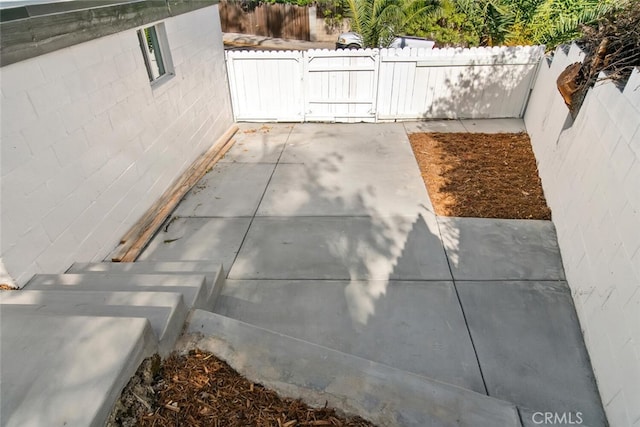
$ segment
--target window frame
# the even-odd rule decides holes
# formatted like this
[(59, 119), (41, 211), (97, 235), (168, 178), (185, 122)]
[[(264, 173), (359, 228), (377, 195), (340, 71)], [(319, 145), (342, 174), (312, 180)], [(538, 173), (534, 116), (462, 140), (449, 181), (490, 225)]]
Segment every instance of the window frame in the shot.
[[(175, 76), (175, 70), (174, 68), (164, 23), (163, 22), (145, 26), (140, 28), (136, 31), (149, 81), (153, 88)], [(154, 71), (154, 61), (157, 65), (157, 77), (155, 77)], [(147, 30), (150, 34), (147, 40)], [(150, 44), (154, 51), (150, 50)]]

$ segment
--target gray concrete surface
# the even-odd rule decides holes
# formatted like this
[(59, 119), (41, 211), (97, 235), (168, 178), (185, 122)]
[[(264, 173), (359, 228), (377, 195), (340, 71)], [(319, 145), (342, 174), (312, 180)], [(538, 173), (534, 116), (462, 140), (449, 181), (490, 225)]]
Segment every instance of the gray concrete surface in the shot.
[[(542, 379), (552, 376), (568, 362), (549, 363), (549, 354), (583, 354), (575, 349), (582, 343), (578, 325), (567, 294), (537, 294), (524, 286), (482, 293), (478, 287), (491, 281), (518, 280), (536, 287), (535, 280), (555, 282), (565, 279), (553, 223), (545, 221), (489, 220), (469, 218), (436, 218), (431, 212), (425, 190), (417, 184), (421, 178), (405, 132), (413, 130), (468, 131), (494, 132), (522, 130), (522, 120), (503, 120), (370, 124), (243, 124), (236, 143), (223, 162), (275, 165), (273, 176), (261, 184), (255, 179), (247, 189), (233, 189), (237, 182), (218, 180), (218, 193), (242, 196), (250, 188), (264, 188), (255, 217), (206, 218), (202, 217), (178, 218), (157, 235), (143, 254), (141, 260), (207, 260), (225, 263), (231, 280), (215, 308), (219, 312), (380, 361), (479, 390), (478, 372), (483, 373), (489, 394), (535, 409), (557, 395), (557, 402), (574, 402), (559, 395), (574, 393), (551, 380), (545, 388)], [(585, 405), (584, 413), (602, 414), (602, 407), (589, 390), (576, 393), (576, 404)], [(580, 358), (576, 369), (566, 369), (565, 376), (578, 376), (564, 385), (588, 388), (587, 371)], [(558, 311), (543, 322), (541, 313), (553, 309)], [(476, 297), (467, 287), (481, 293), (476, 304), (470, 302)], [(560, 330), (552, 331), (553, 321), (563, 322)], [(538, 372), (539, 382), (533, 380), (531, 372)], [(216, 203), (203, 196), (202, 203)], [(451, 281), (459, 292), (451, 293)], [(416, 281), (393, 286), (398, 281)], [(469, 346), (468, 336), (477, 347)]]
[(564, 281), (478, 282), (461, 281), (456, 284), (487, 387), (489, 395), (510, 401), (539, 412), (570, 413), (581, 413), (585, 426), (605, 426), (606, 422), (589, 359), (584, 343), (568, 285)]
[(36, 314), (41, 313), (64, 316), (102, 316), (111, 317), (140, 318), (147, 319), (158, 341), (158, 349), (161, 355), (165, 356), (169, 354), (182, 330), (188, 311), (183, 302), (181, 294), (166, 292), (142, 292), (49, 290), (22, 290), (0, 295), (0, 307), (6, 319), (22, 313)]
[(276, 164), (252, 163), (218, 163), (187, 193), (174, 212), (174, 216), (185, 217), (250, 217), (254, 215)]
[(424, 208), (433, 211), (423, 180), (408, 165), (393, 163), (381, 165), (367, 163), (345, 162), (336, 160), (301, 164), (282, 164), (278, 166), (258, 211), (257, 216), (370, 216), (415, 215)]
[(225, 265), (232, 265), (252, 218), (180, 218), (173, 215), (152, 240), (137, 260), (144, 261), (216, 261)]
[(409, 134), (414, 133), (437, 132), (456, 133), (462, 133), (467, 132), (467, 130), (460, 120), (444, 120), (422, 121), (418, 121), (404, 122), (403, 124), (407, 133)]
[(200, 308), (211, 310), (215, 305), (218, 297), (224, 285), (226, 274), (223, 266), (219, 263), (208, 261), (197, 261), (159, 262), (147, 261), (145, 262), (119, 263), (109, 262), (85, 263), (74, 263), (67, 271), (67, 273), (124, 273), (152, 275), (159, 274), (166, 274), (181, 275), (188, 274), (198, 276), (203, 275), (205, 278), (205, 283), (208, 290), (205, 306), (201, 307), (196, 303), (195, 308)]
[(20, 291), (0, 293), (1, 361), (2, 406), (0, 410), (0, 425), (23, 426), (71, 425), (76, 426), (103, 426), (115, 400), (144, 357), (156, 352), (165, 357), (169, 355), (183, 330), (188, 311), (192, 306), (212, 309), (224, 283), (224, 269), (210, 262), (141, 262), (137, 263), (87, 263), (74, 265), (69, 270), (74, 272), (58, 275), (37, 275)]
[(402, 126), (385, 124), (373, 126), (362, 124), (299, 124), (290, 134), (276, 170), (262, 201), (258, 212), (259, 216), (351, 216), (356, 215), (369, 216), (416, 215), (424, 208), (432, 210), (431, 203), (420, 175), (407, 137)]
[(437, 230), (429, 226), (428, 216), (415, 217), (372, 218), (368, 217), (305, 217), (255, 218), (240, 252), (229, 273), (229, 279), (361, 279), (384, 280), (388, 279), (409, 280), (448, 280), (451, 276)]
[(185, 337), (182, 344), (185, 351), (196, 346), (215, 353), (248, 378), (273, 388), (286, 396), (300, 398), (316, 406), (323, 406), (327, 403), (348, 412), (357, 414), (371, 420), (381, 427), (401, 426), (406, 427), (463, 427), (520, 427), (516, 409), (511, 404), (456, 387), (414, 375), (360, 358), (276, 333), (225, 317), (202, 311), (195, 311), (190, 320), (187, 331), (193, 335)]
[(407, 133), (434, 132), (479, 133), (515, 133), (526, 132), (526, 128), (523, 120), (519, 119), (457, 119), (453, 120), (434, 120), (403, 122)]
[(277, 163), (284, 148), (289, 135), (294, 128), (294, 124), (264, 123), (265, 124), (247, 123), (238, 123), (239, 130), (233, 137), (235, 142), (231, 148), (220, 161), (220, 163), (236, 162), (247, 163)]
[(202, 308), (206, 304), (209, 292), (206, 287), (205, 276), (166, 274), (133, 275), (129, 273), (109, 272), (93, 272), (91, 273), (39, 274), (33, 277), (25, 286), (25, 290), (64, 290), (75, 291), (79, 290), (98, 291), (162, 292), (169, 292), (181, 294), (186, 307)]
[(0, 325), (2, 337), (0, 375), (2, 382), (2, 398), (0, 402), (0, 425), (7, 427), (42, 426), (61, 426), (74, 427), (101, 426), (105, 423), (112, 404), (144, 358), (157, 351), (156, 340), (146, 319), (130, 318), (67, 316), (53, 316), (28, 313), (11, 315), (0, 309)]
[(481, 219), (477, 218), (449, 218), (439, 217), (438, 221), (454, 279), (463, 280), (564, 280), (564, 272), (554, 226), (550, 221)]
[(460, 121), (467, 132), (476, 133), (514, 133), (527, 132), (523, 120), (519, 119), (465, 119)]
[(485, 390), (462, 312), (452, 282), (322, 281), (305, 280), (269, 281), (265, 280), (243, 281), (228, 280), (216, 308), (217, 313), (284, 334), (421, 375), (483, 393)]
[(368, 163), (372, 167), (379, 167), (390, 166), (393, 162), (397, 165), (404, 165), (407, 169), (417, 171), (417, 165), (407, 136), (402, 124), (365, 124), (361, 123), (349, 124), (324, 124), (305, 123), (296, 124), (288, 139), (280, 160), (281, 163), (345, 163), (349, 162)]

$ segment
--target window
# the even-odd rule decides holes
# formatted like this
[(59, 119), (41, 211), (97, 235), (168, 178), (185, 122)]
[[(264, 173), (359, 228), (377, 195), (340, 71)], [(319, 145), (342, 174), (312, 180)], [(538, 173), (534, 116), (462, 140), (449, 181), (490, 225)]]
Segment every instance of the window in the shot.
[(152, 84), (174, 75), (173, 63), (172, 65), (164, 24), (157, 24), (137, 31), (143, 56), (149, 79)]

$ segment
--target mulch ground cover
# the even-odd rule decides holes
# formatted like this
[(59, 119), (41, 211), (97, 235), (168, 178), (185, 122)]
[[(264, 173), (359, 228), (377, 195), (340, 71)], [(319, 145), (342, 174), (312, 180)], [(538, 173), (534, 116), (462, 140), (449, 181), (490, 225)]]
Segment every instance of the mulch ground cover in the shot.
[(242, 377), (224, 362), (212, 354), (195, 350), (186, 355), (172, 355), (162, 362), (158, 356), (145, 360), (124, 390), (111, 415), (106, 426), (155, 426), (159, 427), (174, 426), (245, 427), (315, 427), (319, 426), (364, 427), (376, 426), (358, 417), (349, 418), (341, 417), (331, 408), (310, 408), (299, 400), (280, 398), (275, 392)]
[(416, 133), (409, 136), (412, 147), (436, 213), (443, 216), (513, 219), (551, 219), (551, 212), (546, 203), (529, 137), (526, 133), (508, 133), (494, 134), (472, 133)]

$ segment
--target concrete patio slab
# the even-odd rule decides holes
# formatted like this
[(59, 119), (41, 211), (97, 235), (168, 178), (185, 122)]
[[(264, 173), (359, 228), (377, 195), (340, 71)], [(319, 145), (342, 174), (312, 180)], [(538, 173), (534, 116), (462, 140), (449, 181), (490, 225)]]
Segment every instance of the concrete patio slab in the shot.
[[(516, 402), (528, 409), (544, 408), (556, 391), (544, 389), (542, 380), (569, 362), (563, 360), (548, 368), (541, 362), (549, 354), (562, 358), (555, 342), (565, 340), (571, 347), (580, 335), (566, 325), (575, 316), (569, 295), (562, 290), (564, 273), (553, 224), (549, 221), (435, 218), (405, 131), (516, 132), (523, 130), (521, 120), (483, 121), (457, 120), (413, 123), (361, 124), (299, 124), (263, 129), (261, 124), (244, 126), (219, 175), (204, 185), (225, 188), (204, 194), (177, 212), (186, 215), (221, 215), (208, 210), (222, 197), (231, 200), (220, 208), (228, 218), (179, 218), (167, 223), (139, 259), (143, 261), (216, 261), (229, 266), (229, 280), (215, 307), (219, 313), (344, 352), (445, 381), (484, 393), (484, 374), (493, 380), (489, 393)], [(565, 381), (572, 387), (588, 387), (576, 400), (557, 398), (568, 405), (589, 404), (591, 373), (567, 370), (566, 375), (583, 375), (573, 382)], [(266, 188), (259, 186), (264, 174), (246, 186), (242, 170), (272, 170)], [(496, 283), (521, 280), (503, 292)], [(596, 401), (592, 419), (597, 426), (600, 408)], [(557, 331), (545, 336), (554, 323), (561, 323)], [(488, 286), (486, 294), (468, 284)], [(483, 350), (474, 350), (476, 336)], [(559, 388), (569, 396), (574, 391)], [(548, 316), (545, 310), (559, 312)]]
[(234, 135), (235, 143), (220, 161), (220, 163), (234, 162), (253, 163), (276, 163), (280, 156), (290, 133), (295, 125), (293, 124), (274, 124), (238, 123), (239, 131)]
[(296, 125), (289, 138), (280, 160), (281, 163), (308, 163), (317, 164), (321, 162), (332, 163), (356, 162), (361, 163), (373, 163), (383, 167), (395, 163), (417, 168), (410, 144), (403, 126), (396, 124), (312, 124), (307, 123)]
[(234, 217), (253, 216), (256, 210), (275, 167), (275, 164), (239, 163), (219, 163), (211, 170), (188, 192), (173, 214), (182, 217)]
[(385, 280), (389, 279), (408, 280), (450, 280), (451, 276), (433, 214), (426, 212), (422, 215), (411, 217), (280, 217), (255, 217), (238, 256), (229, 273), (229, 279), (362, 279)]
[(368, 359), (410, 372), (422, 375), (482, 393), (485, 391), (473, 348), (452, 282), (340, 281), (264, 281), (228, 281), (215, 309), (217, 313), (310, 342)]
[(440, 230), (455, 281), (457, 280), (564, 280), (564, 272), (554, 226), (551, 221), (489, 219), (469, 218), (452, 218), (438, 217)]
[(138, 259), (142, 261), (213, 261), (227, 265), (232, 265), (251, 221), (250, 218), (173, 218), (157, 233)]
[(80, 427), (104, 425), (111, 409), (112, 404), (144, 358), (156, 352), (156, 342), (147, 319), (129, 318), (39, 315), (31, 313), (22, 315), (4, 313), (0, 309), (0, 324), (2, 337), (0, 375), (2, 382), (2, 398), (0, 402), (0, 425), (8, 427), (41, 426), (57, 426)]
[(520, 427), (516, 409), (512, 404), (495, 399), (461, 388), (409, 373), (338, 351), (287, 336), (233, 319), (198, 310), (191, 317), (187, 330), (189, 334), (183, 341), (182, 351), (199, 348), (215, 353), (245, 377), (274, 389), (282, 395), (297, 398), (317, 407), (327, 404), (348, 413), (360, 415), (382, 427)]
[(467, 132), (474, 133), (515, 133), (526, 132), (526, 128), (523, 119), (470, 119), (466, 120), (460, 120)]
[(409, 122), (404, 122), (403, 124), (407, 133), (430, 133), (434, 132), (461, 133), (467, 132), (467, 130), (459, 120), (433, 120), (431, 121)]
[(312, 164), (279, 164), (270, 182), (257, 214), (259, 216), (364, 216), (415, 215), (424, 208), (433, 211), (427, 191), (414, 162), (410, 166), (392, 163), (379, 168), (366, 163), (345, 162), (332, 162)]
[(463, 281), (456, 284), (462, 305), (474, 343), (487, 387), (490, 396), (507, 400), (539, 412), (570, 413), (581, 413), (584, 424), (593, 427), (607, 425), (600, 401), (595, 381), (568, 285), (563, 281), (551, 282), (526, 281), (522, 282), (469, 282)]

